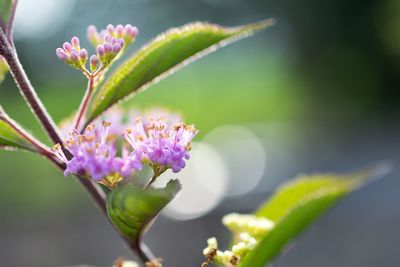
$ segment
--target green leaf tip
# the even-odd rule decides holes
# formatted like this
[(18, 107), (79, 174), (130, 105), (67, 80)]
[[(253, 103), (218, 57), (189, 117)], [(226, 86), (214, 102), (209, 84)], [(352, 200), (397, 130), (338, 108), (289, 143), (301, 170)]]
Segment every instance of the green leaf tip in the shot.
[(370, 182), (386, 174), (390, 171), (390, 165), (386, 163), (379, 163), (354, 172), (342, 175), (330, 174), (320, 174), (308, 176), (301, 176), (281, 186), (254, 214), (258, 216), (267, 218), (275, 222), (275, 227), (262, 238), (260, 240), (256, 247), (243, 258), (239, 265), (241, 267), (262, 267), (270, 263), (276, 258), (289, 242), (302, 232), (313, 222), (339, 200), (365, 184)]
[(242, 26), (234, 27), (224, 27), (214, 24), (203, 22), (198, 22), (190, 23), (178, 28), (173, 28), (161, 34), (139, 50), (138, 52), (126, 61), (118, 68), (114, 72), (104, 83), (98, 90), (97, 94), (91, 102), (87, 123), (93, 120), (99, 115), (113, 105), (142, 91), (183, 67), (200, 58), (220, 48), (236, 41), (252, 35), (255, 32), (275, 24), (274, 18)]
[[(13, 151), (14, 150), (21, 150), (35, 151), (34, 147), (27, 141), (22, 137), (20, 135), (15, 129), (11, 127), (7, 121), (8, 119), (9, 121), (8, 115), (4, 113), (4, 111), (0, 105), (0, 149), (9, 150)], [(5, 119), (7, 116), (7, 120)]]
[(138, 241), (149, 224), (159, 213), (175, 196), (180, 191), (181, 186), (178, 180), (172, 180), (167, 183), (166, 187), (158, 189), (149, 188), (145, 190), (131, 185), (126, 185), (115, 189), (108, 194), (107, 199), (107, 209), (109, 217), (119, 231), (131, 240)]

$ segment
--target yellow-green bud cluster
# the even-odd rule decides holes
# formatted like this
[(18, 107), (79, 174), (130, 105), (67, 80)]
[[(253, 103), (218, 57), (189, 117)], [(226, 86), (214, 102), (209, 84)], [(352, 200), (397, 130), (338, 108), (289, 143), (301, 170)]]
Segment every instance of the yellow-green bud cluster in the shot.
[(139, 266), (136, 262), (132, 261), (124, 261), (122, 262), (118, 262), (118, 264), (113, 266), (114, 267), (139, 267)]
[(239, 233), (244, 232), (256, 238), (258, 238), (264, 235), (274, 227), (274, 222), (266, 218), (254, 216), (255, 215), (240, 214), (236, 213), (232, 213), (223, 217), (222, 221), (224, 225), (234, 233)]
[(207, 240), (208, 246), (203, 251), (203, 253), (207, 259), (221, 266), (237, 266), (241, 259), (249, 252), (255, 248), (259, 240), (274, 228), (274, 222), (266, 218), (254, 216), (255, 215), (248, 215), (233, 213), (223, 217), (223, 224), (232, 231), (235, 237), (235, 242), (230, 250), (222, 251), (218, 250), (218, 243), (216, 238), (214, 237)]
[(250, 251), (254, 249), (257, 244), (257, 240), (246, 233), (241, 233), (238, 237), (237, 243), (233, 245), (231, 250), (227, 250), (223, 251), (218, 250), (218, 243), (216, 238), (214, 237), (207, 240), (208, 246), (203, 250), (203, 254), (207, 257), (212, 256), (212, 261), (217, 264), (224, 266), (234, 266), (238, 264), (241, 258), (245, 255)]

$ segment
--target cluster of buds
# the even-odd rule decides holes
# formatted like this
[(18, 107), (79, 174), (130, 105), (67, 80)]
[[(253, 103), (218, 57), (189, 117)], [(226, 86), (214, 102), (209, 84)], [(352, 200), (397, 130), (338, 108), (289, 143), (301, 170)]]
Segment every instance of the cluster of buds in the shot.
[(81, 70), (85, 69), (85, 65), (87, 61), (88, 57), (88, 53), (86, 49), (80, 47), (80, 42), (79, 40), (76, 36), (71, 39), (71, 42), (66, 42), (63, 44), (63, 48), (57, 48), (56, 51), (58, 58), (65, 62), (65, 63), (74, 67)]
[[(239, 263), (241, 258), (256, 247), (257, 243), (257, 240), (246, 233), (242, 233), (238, 235), (238, 242), (232, 246), (232, 250), (219, 251), (218, 247), (218, 243), (215, 237), (207, 239), (208, 246), (203, 250), (203, 254), (212, 262), (219, 265), (224, 266), (237, 266)], [(203, 266), (207, 266), (207, 264), (203, 264)]]
[(87, 30), (87, 35), (88, 39), (94, 47), (96, 47), (103, 44), (105, 40), (113, 38), (117, 39), (122, 38), (127, 46), (128, 45), (133, 42), (138, 34), (138, 28), (129, 24), (124, 26), (120, 24), (116, 26), (109, 24), (106, 28), (98, 32), (94, 25), (89, 26)]
[[(194, 126), (184, 124), (177, 121), (179, 116), (167, 114), (160, 111), (142, 114), (138, 112), (125, 113), (118, 109), (112, 109), (110, 113), (104, 116), (102, 122), (97, 121), (87, 127), (81, 135), (74, 129), (69, 129), (69, 136), (64, 143), (64, 147), (73, 155), (71, 159), (67, 158), (60, 145), (56, 145), (52, 151), (67, 165), (65, 175), (72, 173), (89, 177), (94, 180), (103, 183), (111, 188), (125, 178), (130, 178), (136, 173), (141, 170), (144, 164), (151, 166), (157, 176), (166, 170), (171, 169), (175, 172), (180, 171), (186, 164), (185, 160), (189, 159), (189, 152), (191, 148), (191, 141), (198, 131)], [(133, 127), (129, 128), (132, 122)]]
[(113, 267), (139, 267), (139, 266), (136, 262), (132, 261), (117, 260), (114, 264)]
[[(113, 25), (108, 25), (107, 29), (103, 30), (99, 33), (93, 25), (88, 27), (87, 36), (90, 42), (96, 49), (96, 55), (92, 55), (90, 58), (90, 72), (95, 73), (100, 67), (100, 62), (103, 69), (107, 67), (116, 59), (121, 55), (125, 47), (134, 41), (138, 33), (137, 28), (129, 24), (124, 26), (118, 24), (115, 28)], [(78, 37), (73, 37), (70, 42), (65, 42), (62, 48), (57, 48), (56, 53), (59, 59), (70, 65), (87, 73), (86, 66), (85, 67), (88, 57), (88, 53), (86, 49), (80, 47), (80, 43)]]
[(242, 258), (249, 252), (254, 249), (262, 237), (266, 235), (271, 230), (272, 230), (275, 224), (269, 219), (252, 215), (246, 215), (233, 213), (225, 216), (222, 221), (224, 225), (232, 231), (235, 237), (235, 242), (230, 250), (222, 251), (218, 250), (218, 246), (217, 239), (214, 237), (207, 240), (208, 246), (202, 251), (207, 260), (202, 266), (206, 266), (212, 262), (222, 266), (237, 266)]
[(117, 39), (108, 35), (106, 35), (104, 39), (104, 40), (103, 44), (99, 44), (96, 49), (97, 53), (97, 56), (104, 67), (105, 67), (109, 66), (112, 61), (118, 56), (121, 51), (124, 45), (124, 39), (120, 38)]
[(98, 32), (95, 26), (92, 25), (88, 27), (87, 31), (87, 35), (88, 39), (91, 43), (96, 49), (98, 58), (99, 58), (103, 66), (108, 66), (113, 60), (119, 56), (121, 51), (130, 44), (134, 41), (138, 33), (138, 29), (130, 24), (124, 25), (126, 26), (120, 25), (114, 26), (110, 24), (105, 29)]
[(262, 237), (268, 232), (273, 229), (275, 225), (273, 221), (263, 217), (259, 217), (252, 215), (244, 214), (230, 213), (232, 214), (225, 215), (222, 220), (223, 224), (234, 233), (238, 233), (245, 232), (256, 238)]

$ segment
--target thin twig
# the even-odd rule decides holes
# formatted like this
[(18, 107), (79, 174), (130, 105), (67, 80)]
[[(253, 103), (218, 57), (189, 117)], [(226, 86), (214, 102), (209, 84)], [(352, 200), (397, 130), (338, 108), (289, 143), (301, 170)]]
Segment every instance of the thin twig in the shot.
[(0, 120), (4, 121), (8, 125), (13, 129), (24, 139), (32, 145), (35, 151), (44, 156), (53, 162), (58, 167), (64, 170), (65, 166), (64, 164), (63, 164), (58, 160), (56, 158), (49, 148), (29, 133), (21, 126), (15, 121), (8, 116), (4, 111), (5, 110), (0, 109)]
[(6, 35), (11, 45), (14, 47), (13, 36), (13, 25), (15, 17), (15, 15), (18, 3), (18, 0), (13, 0), (9, 15), (8, 20), (6, 27)]
[(80, 133), (80, 123), (85, 114), (91, 97), (94, 87), (94, 77), (92, 76), (90, 76), (88, 82), (87, 88), (84, 96), (81, 103), (77, 113), (76, 117), (74, 121), (74, 128), (78, 130)]
[(13, 48), (8, 41), (6, 36), (4, 32), (0, 28), (0, 55), (2, 55), (8, 63), (10, 71), (13, 76), (15, 81), (19, 88), (21, 93), (30, 107), (34, 114), (48, 134), (51, 139), (54, 143), (62, 143), (62, 139), (61, 139), (59, 134), (55, 123), (48, 113), (43, 104), (38, 97), (23, 68), (16, 53)]
[(156, 180), (159, 175), (155, 172), (151, 178), (144, 187), (143, 189), (148, 189)]

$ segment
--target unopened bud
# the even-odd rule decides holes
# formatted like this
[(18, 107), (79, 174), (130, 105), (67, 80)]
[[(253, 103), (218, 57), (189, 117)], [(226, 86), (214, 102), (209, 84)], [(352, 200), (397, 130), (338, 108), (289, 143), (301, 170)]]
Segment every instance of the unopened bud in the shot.
[(102, 45), (98, 45), (96, 51), (97, 49), (97, 53), (99, 57), (103, 57), (105, 54), (104, 47)]
[(66, 54), (62, 48), (57, 48), (56, 50), (56, 54), (59, 59), (65, 62), (67, 62), (69, 58), (67, 54)]
[(112, 24), (108, 24), (106, 28), (107, 30), (110, 34), (110, 35), (114, 33), (115, 29), (113, 25)]
[(92, 55), (90, 58), (90, 68), (92, 72), (96, 71), (99, 65), (99, 60), (97, 56), (96, 55)]
[(123, 25), (119, 24), (120, 25), (117, 25), (115, 29), (116, 33), (116, 34), (119, 36), (117, 37), (122, 36), (124, 29)]
[(112, 51), (114, 54), (118, 54), (121, 50), (121, 45), (117, 43), (113, 46)]
[(79, 61), (79, 55), (77, 51), (73, 50), (71, 53), (71, 59), (74, 63), (78, 63)]
[(88, 53), (86, 49), (81, 49), (80, 54), (79, 52), (79, 57), (81, 61), (82, 64), (85, 64), (87, 60), (88, 56)]
[(71, 43), (67, 42), (66, 41), (63, 45), (64, 50), (69, 53), (71, 52), (73, 48), (72, 47)]
[(103, 45), (104, 49), (104, 50), (106, 54), (111, 52), (112, 50), (112, 45), (110, 43), (106, 43)]
[(76, 50), (80, 50), (80, 42), (78, 37), (74, 36), (71, 40), (71, 43), (74, 49), (75, 48)]

